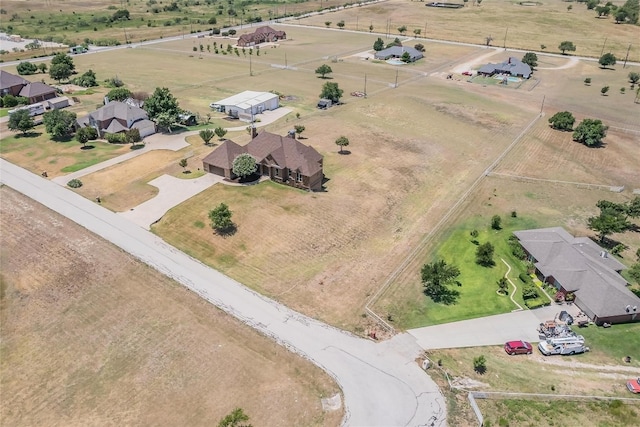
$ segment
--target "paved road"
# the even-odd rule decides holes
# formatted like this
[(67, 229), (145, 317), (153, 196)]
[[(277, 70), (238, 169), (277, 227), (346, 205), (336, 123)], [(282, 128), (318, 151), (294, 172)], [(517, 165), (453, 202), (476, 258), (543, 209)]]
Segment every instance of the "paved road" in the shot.
[(291, 350), (309, 359), (334, 377), (343, 390), (346, 413), (344, 424), (351, 426), (446, 426), (446, 407), (444, 399), (436, 385), (413, 360), (421, 350), (409, 334), (401, 334), (381, 344), (362, 339), (300, 314), (249, 289), (172, 247), (155, 235), (65, 188), (0, 159), (0, 182), (43, 204), (118, 246), (142, 261), (197, 293), (205, 299)]
[(526, 310), (445, 324), (408, 330), (408, 333), (415, 337), (423, 349), (455, 348), (500, 345), (508, 341), (521, 339), (532, 342), (540, 341), (537, 329), (540, 323), (551, 320), (563, 310), (567, 311), (576, 318), (580, 310), (574, 305), (569, 306), (565, 305), (559, 306), (555, 305), (533, 310)]

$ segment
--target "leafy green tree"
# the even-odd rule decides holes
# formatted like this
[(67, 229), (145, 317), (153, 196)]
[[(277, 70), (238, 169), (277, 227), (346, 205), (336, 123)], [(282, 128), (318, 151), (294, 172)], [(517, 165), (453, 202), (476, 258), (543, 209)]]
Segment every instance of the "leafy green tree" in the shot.
[(232, 170), (234, 174), (242, 178), (250, 176), (256, 172), (257, 168), (256, 159), (248, 153), (244, 153), (237, 156), (233, 161), (232, 166)]
[(621, 9), (617, 10), (614, 17), (616, 24), (624, 23), (627, 17), (627, 13), (624, 9)]
[(609, 92), (610, 88), (609, 86), (605, 86), (603, 87), (602, 87), (600, 91), (602, 96), (607, 96), (605, 95)]
[(454, 303), (459, 295), (459, 292), (454, 289), (450, 289), (450, 286), (454, 284), (461, 286), (457, 279), (460, 274), (459, 269), (453, 265), (449, 265), (443, 260), (439, 260), (432, 263), (423, 265), (421, 272), (421, 279), (424, 289), (422, 291), (436, 303), (442, 302), (448, 305)]
[(69, 65), (64, 63), (60, 63), (58, 64), (52, 64), (49, 69), (49, 74), (52, 79), (57, 80), (59, 84), (63, 80), (68, 80), (72, 73), (73, 72)]
[(477, 247), (476, 254), (476, 263), (482, 266), (487, 267), (491, 267), (495, 265), (493, 258), (494, 252), (494, 246), (489, 242), (485, 242), (487, 243), (482, 244)]
[(576, 46), (570, 41), (562, 41), (558, 47), (558, 48), (564, 55), (566, 51), (572, 52), (576, 50)]
[(592, 80), (590, 77), (587, 77), (586, 79), (585, 77), (584, 84), (588, 86), (589, 85), (591, 84)]
[(616, 64), (617, 59), (614, 54), (610, 53), (604, 53), (600, 58), (598, 62), (604, 70), (607, 66), (612, 66)]
[(373, 48), (376, 52), (384, 49), (384, 42), (380, 37), (374, 42), (373, 47)]
[(640, 218), (640, 196), (635, 196), (634, 198), (625, 205), (625, 211), (628, 217), (633, 218)]
[(301, 135), (305, 130), (306, 129), (304, 125), (295, 125), (294, 128), (297, 135), (298, 133), (298, 137), (299, 139)]
[(79, 129), (78, 130), (75, 135), (75, 139), (85, 147), (86, 147), (86, 143), (89, 141), (90, 137), (89, 129), (94, 129), (91, 127), (83, 127)]
[(598, 5), (600, 0), (587, 0), (587, 10), (592, 10)]
[(627, 0), (621, 8), (626, 14), (626, 21), (631, 24), (638, 24), (640, 11), (640, 4), (639, 0)]
[(573, 134), (573, 140), (584, 144), (590, 147), (601, 145), (602, 140), (606, 135), (608, 128), (600, 120), (590, 119), (584, 119), (576, 128)]
[(221, 140), (223, 139), (227, 132), (228, 131), (221, 127), (216, 127), (214, 130), (215, 133), (217, 137)]
[(640, 262), (632, 265), (630, 269), (629, 268), (628, 273), (632, 280), (633, 280), (638, 284), (640, 284)]
[(19, 131), (24, 135), (30, 130), (34, 128), (35, 124), (33, 119), (30, 115), (28, 110), (18, 110), (9, 115), (8, 127), (10, 130)]
[(491, 219), (491, 228), (495, 230), (499, 230), (502, 228), (501, 225), (501, 217), (498, 215), (494, 215)]
[(343, 153), (343, 148), (349, 145), (349, 140), (348, 138), (344, 136), (339, 136), (341, 137), (337, 138), (335, 142), (340, 148), (339, 152), (342, 153)]
[(505, 295), (508, 294), (508, 282), (506, 278), (504, 276), (497, 281), (498, 289), (500, 293)]
[(181, 159), (178, 164), (180, 165), (179, 166), (183, 168), (183, 173), (186, 173), (186, 168), (188, 164), (188, 160), (185, 158)]
[(325, 21), (324, 23), (327, 28), (329, 28), (332, 22), (330, 21)]
[(210, 141), (213, 137), (215, 133), (214, 134), (214, 130), (210, 129), (204, 129), (199, 132), (199, 137), (203, 140), (205, 145), (209, 145)]
[(111, 20), (112, 22), (122, 20), (129, 20), (130, 18), (130, 14), (128, 10), (124, 9), (122, 10), (118, 10), (112, 15)]
[(338, 22), (337, 25), (340, 29), (343, 29), (345, 25), (345, 24), (344, 20), (342, 20)]
[(640, 73), (636, 72), (630, 72), (628, 75), (629, 82), (632, 84), (632, 87), (640, 81)]
[(332, 73), (332, 70), (330, 66), (326, 64), (322, 64), (322, 65), (318, 67), (315, 71), (316, 74), (320, 74), (322, 79), (324, 79), (326, 75)]
[[(211, 222), (211, 227), (215, 230), (219, 232), (223, 232), (231, 229), (234, 225), (231, 219), (232, 217), (232, 213), (229, 208), (225, 203), (220, 203), (218, 206), (209, 212), (208, 216)], [(227, 425), (233, 425), (232, 423)]]
[(606, 17), (610, 14), (611, 10), (611, 7), (607, 5), (603, 6), (597, 6), (595, 9), (596, 13), (598, 17)]
[(562, 112), (558, 112), (548, 119), (548, 121), (551, 125), (552, 128), (563, 131), (569, 131), (573, 130), (573, 126), (575, 122), (575, 119), (571, 112), (564, 111)]
[(407, 27), (404, 25), (401, 26), (397, 28), (398, 32), (402, 35), (407, 31)]
[(421, 29), (415, 29), (413, 30), (414, 36), (416, 38), (421, 35)]
[(375, 27), (371, 24), (369, 27), (369, 31), (372, 32), (374, 28)]
[(532, 69), (536, 67), (537, 65), (537, 59), (538, 59), (536, 54), (532, 52), (526, 52), (522, 59), (522, 62), (529, 65)]
[(81, 76), (74, 79), (74, 83), (80, 86), (85, 87), (93, 87), (98, 86), (98, 84), (96, 78), (96, 74), (90, 68), (88, 71), (81, 75)]
[(402, 43), (398, 37), (396, 37), (392, 42), (386, 45), (386, 48), (389, 48), (395, 46), (402, 46)]
[(38, 70), (38, 66), (32, 63), (27, 61), (22, 61), (24, 62), (20, 62), (17, 66), (16, 69), (19, 75), (30, 75), (35, 74)]
[(627, 213), (616, 204), (610, 204), (605, 201), (598, 202), (600, 209), (600, 215), (588, 218), (587, 224), (589, 229), (597, 232), (600, 242), (604, 242), (606, 237), (611, 234), (616, 233), (623, 232), (630, 228), (631, 225), (627, 219)]
[(53, 110), (43, 114), (43, 121), (46, 131), (55, 139), (61, 139), (72, 133), (75, 123), (76, 117), (75, 113), (63, 110)]
[(46, 63), (42, 63), (38, 64), (38, 69), (40, 72), (44, 74), (47, 71), (48, 67)]
[(106, 97), (111, 101), (124, 101), (129, 98), (131, 98), (133, 94), (132, 93), (129, 89), (123, 87), (119, 87), (111, 90), (107, 93)]
[(156, 121), (158, 125), (171, 131), (171, 126), (178, 121), (178, 116), (181, 111), (177, 100), (170, 92), (168, 88), (161, 88), (157, 87), (152, 95), (144, 103), (143, 108), (148, 114), (151, 119)]
[(417, 51), (421, 52), (425, 52), (425, 48), (423, 44), (417, 43), (419, 44), (415, 44), (414, 47)]
[(219, 422), (218, 427), (252, 427), (251, 424), (240, 424), (249, 421), (249, 417), (244, 412), (242, 408), (235, 408), (231, 413), (226, 416)]
[(474, 358), (473, 361), (474, 371), (482, 375), (482, 374), (486, 373), (487, 368), (486, 367), (486, 359), (484, 355)]
[(408, 63), (411, 62), (411, 56), (408, 51), (407, 53), (406, 51), (402, 53), (401, 59), (404, 63)]
[(333, 103), (338, 104), (343, 94), (343, 90), (339, 88), (338, 83), (330, 82), (326, 82), (323, 86), (321, 91), (320, 98), (330, 99)]

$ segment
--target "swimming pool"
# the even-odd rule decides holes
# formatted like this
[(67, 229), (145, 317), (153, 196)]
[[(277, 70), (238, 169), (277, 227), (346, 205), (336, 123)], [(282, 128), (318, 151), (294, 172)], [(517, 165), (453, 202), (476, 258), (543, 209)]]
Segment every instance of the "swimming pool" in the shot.
[[(508, 82), (517, 83), (521, 82), (521, 79), (517, 77), (507, 76), (509, 77), (506, 77)], [(494, 78), (502, 81), (505, 77), (506, 76), (496, 75), (495, 74)]]
[(399, 59), (395, 58), (391, 58), (386, 61), (388, 64), (395, 65), (405, 65), (405, 62)]

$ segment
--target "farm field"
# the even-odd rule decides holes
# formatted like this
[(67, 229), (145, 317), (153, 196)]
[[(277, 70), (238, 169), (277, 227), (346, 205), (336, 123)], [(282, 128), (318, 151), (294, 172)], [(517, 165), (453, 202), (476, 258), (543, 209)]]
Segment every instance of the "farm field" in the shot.
[[(618, 58), (624, 59), (629, 45), (637, 40), (640, 30), (638, 26), (615, 24), (613, 17), (597, 18), (595, 10), (587, 10), (586, 3), (574, 4), (572, 10), (567, 11), (567, 3), (560, 0), (545, 1), (536, 6), (523, 6), (513, 0), (499, 0), (483, 3), (479, 6), (473, 6), (469, 1), (464, 8), (454, 10), (424, 6), (426, 2), (414, 2), (406, 0), (390, 0), (382, 3), (322, 14), (297, 20), (301, 24), (323, 27), (328, 20), (335, 29), (338, 22), (344, 21), (344, 30), (369, 31), (369, 27), (373, 25), (373, 32), (396, 37), (399, 33), (398, 28), (405, 26), (407, 36), (413, 37), (416, 29), (421, 31), (420, 37), (485, 45), (487, 36), (493, 38), (491, 45), (505, 47), (511, 48), (556, 53), (560, 53), (558, 46), (564, 40), (572, 41), (576, 47), (575, 55), (583, 56), (600, 57), (603, 46)], [(640, 61), (640, 47), (636, 45), (629, 51), (629, 61)], [(613, 1), (617, 5), (622, 6), (625, 1)]]
[(242, 407), (254, 424), (275, 426), (286, 425), (333, 426), (340, 422), (342, 411), (323, 413), (320, 399), (339, 392), (337, 385), (322, 371), (227, 315), (156, 271), (151, 269), (75, 224), (6, 187), (0, 188), (1, 208), (1, 310), (0, 381), (3, 397), (0, 415), (6, 425), (82, 425), (93, 424), (150, 425), (215, 424), (235, 407)]

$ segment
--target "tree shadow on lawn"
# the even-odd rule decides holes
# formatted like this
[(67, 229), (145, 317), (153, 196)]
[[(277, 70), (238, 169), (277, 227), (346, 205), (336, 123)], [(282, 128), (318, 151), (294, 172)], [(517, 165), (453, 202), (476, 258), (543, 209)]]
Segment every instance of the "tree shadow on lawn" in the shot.
[(237, 227), (236, 224), (232, 224), (232, 225), (226, 228), (219, 229), (215, 229), (214, 232), (218, 235), (224, 238), (230, 237), (234, 235), (237, 231)]
[(95, 148), (95, 146), (93, 145), (85, 145), (81, 147), (81, 150), (91, 150)]
[(15, 137), (16, 139), (23, 138), (34, 138), (38, 137), (42, 135), (42, 132), (28, 132), (24, 133), (16, 134)]
[[(441, 303), (445, 305), (453, 305), (457, 303), (461, 294), (458, 290), (454, 289), (445, 288), (442, 292), (436, 295), (431, 295), (427, 294), (426, 290), (424, 291), (425, 295), (429, 296), (435, 303)], [(456, 282), (458, 287), (460, 287), (463, 285), (459, 282)]]
[(339, 151), (339, 154), (342, 155), (350, 155), (351, 153), (351, 151), (349, 150), (343, 150)]
[(130, 150), (137, 150), (141, 149), (145, 147), (145, 144), (133, 144), (130, 148)]

